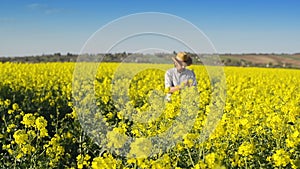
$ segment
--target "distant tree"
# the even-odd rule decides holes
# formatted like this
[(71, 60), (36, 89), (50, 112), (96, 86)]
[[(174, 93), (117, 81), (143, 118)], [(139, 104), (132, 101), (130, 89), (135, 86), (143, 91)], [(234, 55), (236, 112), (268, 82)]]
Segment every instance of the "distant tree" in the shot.
[(57, 52), (59, 53), (54, 53), (55, 56), (61, 56), (61, 53)]

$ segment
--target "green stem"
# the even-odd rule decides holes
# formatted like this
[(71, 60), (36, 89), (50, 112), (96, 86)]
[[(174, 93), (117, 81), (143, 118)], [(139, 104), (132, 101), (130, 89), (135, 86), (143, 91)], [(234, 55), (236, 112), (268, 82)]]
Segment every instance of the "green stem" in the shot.
[(189, 150), (189, 148), (186, 148), (188, 152), (189, 157), (192, 163), (193, 167), (195, 167), (195, 165), (192, 158), (191, 154)]

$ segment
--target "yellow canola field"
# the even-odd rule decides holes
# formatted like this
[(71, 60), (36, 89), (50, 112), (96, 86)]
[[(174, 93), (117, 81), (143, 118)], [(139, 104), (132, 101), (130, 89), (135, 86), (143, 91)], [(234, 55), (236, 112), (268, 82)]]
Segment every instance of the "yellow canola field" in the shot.
[(224, 67), (224, 81), (217, 81), (206, 72), (206, 67), (194, 65), (189, 68), (195, 71), (198, 85), (196, 89), (189, 89), (173, 94), (171, 102), (164, 101), (164, 97), (168, 90), (164, 88), (164, 72), (173, 65), (134, 64), (130, 63), (102, 63), (98, 65), (93, 63), (47, 63), (32, 64), (18, 63), (0, 63), (0, 112), (1, 116), (0, 151), (0, 168), (177, 168), (283, 168), (300, 168), (300, 70), (284, 69), (248, 68)]

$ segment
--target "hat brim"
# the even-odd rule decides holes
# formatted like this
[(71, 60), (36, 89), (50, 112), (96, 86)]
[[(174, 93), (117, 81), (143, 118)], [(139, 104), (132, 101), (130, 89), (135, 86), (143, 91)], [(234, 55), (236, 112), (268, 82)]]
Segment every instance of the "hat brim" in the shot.
[(172, 60), (177, 63), (181, 65), (182, 66), (186, 66), (184, 67), (189, 66), (192, 64), (192, 60), (189, 56), (188, 59), (186, 62), (178, 60), (176, 57), (172, 57)]

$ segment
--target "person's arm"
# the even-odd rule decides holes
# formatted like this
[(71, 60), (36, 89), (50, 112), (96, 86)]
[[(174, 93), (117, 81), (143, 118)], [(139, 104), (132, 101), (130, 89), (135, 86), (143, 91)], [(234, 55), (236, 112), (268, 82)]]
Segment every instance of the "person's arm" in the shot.
[(193, 76), (184, 82), (184, 86), (190, 87), (193, 86), (197, 86), (197, 83), (195, 75), (193, 71), (191, 71), (192, 75)]
[(174, 86), (174, 85), (172, 81), (172, 76), (170, 72), (168, 70), (165, 75), (165, 88), (170, 88), (169, 93), (174, 93), (176, 91), (180, 90), (180, 87), (178, 86)]
[(170, 89), (169, 93), (173, 93), (181, 89), (180, 86), (176, 86), (174, 87), (170, 87)]
[(193, 81), (192, 86), (197, 86), (197, 82), (196, 77), (194, 71), (192, 71), (193, 77)]

